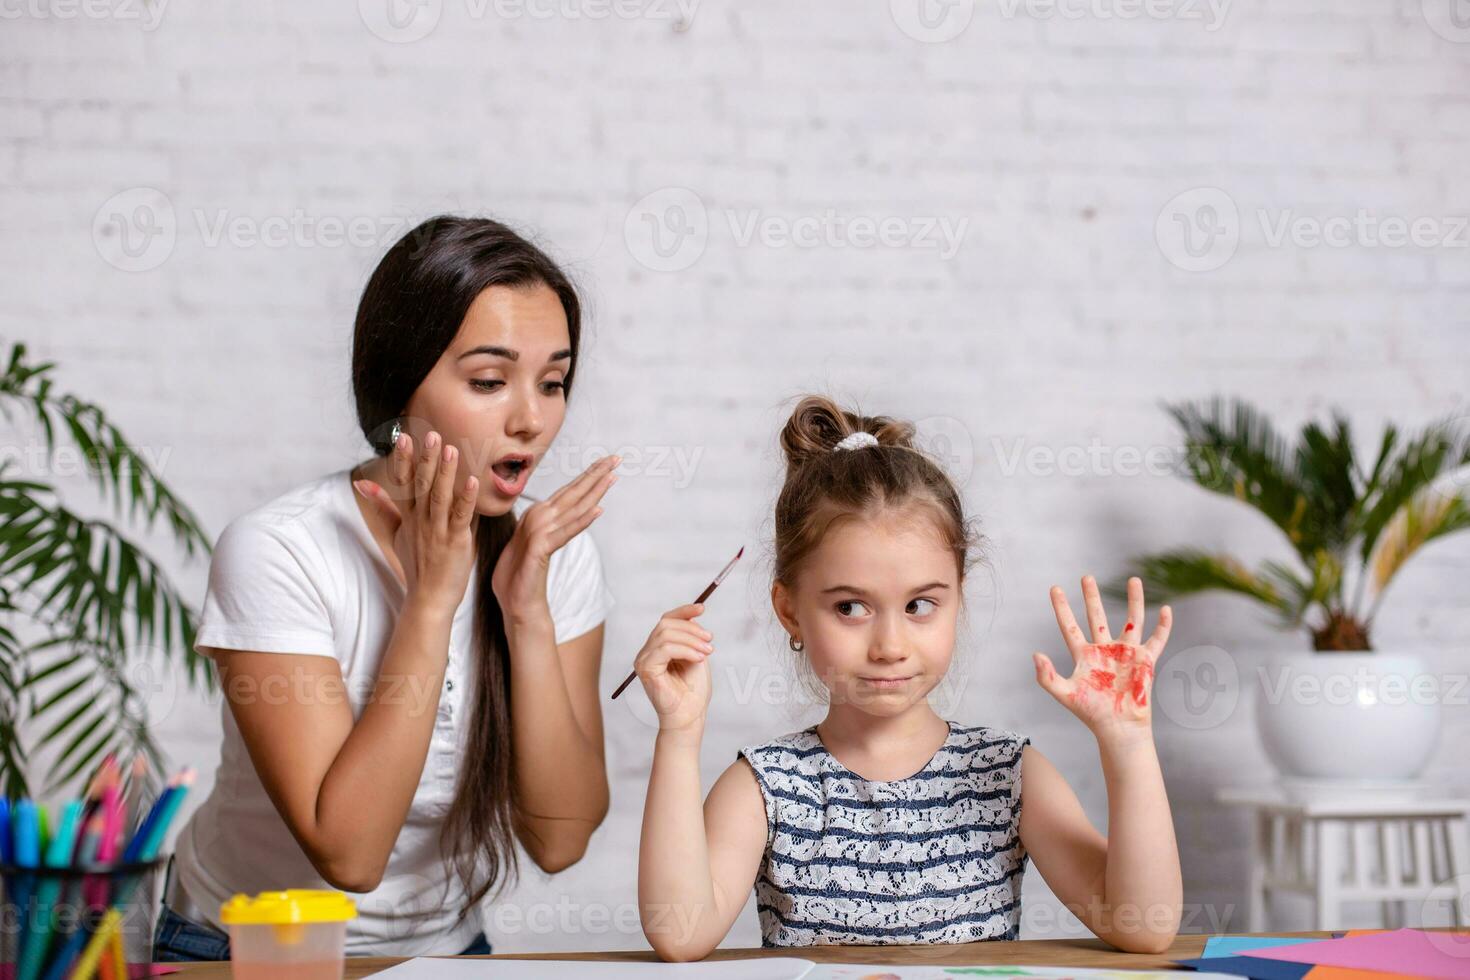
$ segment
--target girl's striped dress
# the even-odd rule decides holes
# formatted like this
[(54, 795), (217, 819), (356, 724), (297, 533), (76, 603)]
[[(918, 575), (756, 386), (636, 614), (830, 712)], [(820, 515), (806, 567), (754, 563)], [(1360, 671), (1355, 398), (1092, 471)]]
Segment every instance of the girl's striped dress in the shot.
[(956, 943), (1018, 937), (1022, 878), (1028, 859), (1019, 837), (1022, 748), (1030, 739), (1006, 730), (949, 724), (950, 735), (926, 767), (905, 780), (867, 781), (847, 769), (825, 749), (814, 727), (739, 751), (754, 769), (764, 800), (768, 829), (766, 848), (755, 887), (764, 946)]

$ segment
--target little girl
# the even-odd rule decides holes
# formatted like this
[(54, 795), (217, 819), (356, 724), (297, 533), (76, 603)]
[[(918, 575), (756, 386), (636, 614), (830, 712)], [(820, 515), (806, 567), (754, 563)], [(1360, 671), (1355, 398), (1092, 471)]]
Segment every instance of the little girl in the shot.
[(1152, 740), (1149, 697), (1154, 667), (1170, 632), (1171, 610), (1163, 606), (1155, 632), (1145, 641), (1142, 581), (1128, 582), (1128, 623), (1115, 641), (1093, 578), (1082, 579), (1090, 631), (1080, 629), (1060, 588), (1051, 589), (1052, 605), (1076, 668), (1064, 678), (1044, 653), (1033, 654), (1037, 683), (1082, 721), (1097, 739), (1109, 802), (1108, 837), (1094, 829), (1064, 777), (1022, 734), (945, 721), (926, 700), (950, 667), (964, 579), (978, 542), (951, 482), (914, 444), (912, 424), (846, 413), (825, 398), (806, 397), (780, 435), (789, 470), (776, 506), (774, 608), (794, 650), (829, 693), (827, 718), (814, 727), (742, 749), (700, 806), (699, 750), (710, 693), (711, 634), (697, 622), (702, 605), (682, 606), (663, 616), (637, 657), (637, 673), (660, 718), (641, 839), (639, 896), (644, 934), (664, 960), (702, 959), (724, 939), (754, 885), (764, 945), (959, 943), (1018, 937), (1022, 874), (1030, 858), (1062, 902), (1102, 939), (1123, 951), (1160, 952), (1170, 945), (1178, 929), (1182, 885), (1169, 806)]

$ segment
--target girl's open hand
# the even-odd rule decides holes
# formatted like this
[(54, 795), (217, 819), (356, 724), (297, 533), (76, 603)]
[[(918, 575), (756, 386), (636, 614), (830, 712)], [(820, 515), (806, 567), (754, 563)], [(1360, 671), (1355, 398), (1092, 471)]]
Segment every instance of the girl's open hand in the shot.
[(1055, 585), (1050, 592), (1056, 618), (1075, 665), (1071, 677), (1060, 676), (1046, 653), (1033, 653), (1038, 683), (1083, 722), (1096, 736), (1147, 729), (1151, 722), (1151, 692), (1155, 664), (1168, 639), (1172, 623), (1172, 612), (1168, 605), (1161, 607), (1157, 626), (1146, 642), (1142, 639), (1145, 610), (1143, 582), (1135, 576), (1128, 581), (1128, 620), (1121, 636), (1115, 641), (1110, 632), (1096, 581), (1090, 574), (1081, 580), (1090, 631), (1085, 635), (1071, 612), (1064, 591)]
[(594, 522), (604, 512), (598, 503), (617, 479), (614, 470), (621, 460), (619, 456), (604, 456), (592, 463), (580, 474), (546, 499), (532, 504), (520, 517), (512, 537), (500, 555), (492, 576), (492, 590), (507, 619), (522, 622), (540, 619), (550, 622), (550, 608), (547, 593), (547, 582), (551, 555)]
[(660, 729), (666, 731), (693, 728), (703, 721), (711, 693), (710, 672), (705, 660), (714, 652), (712, 635), (694, 620), (703, 611), (704, 605), (696, 603), (678, 607), (664, 614), (635, 659), (635, 670), (659, 717)]

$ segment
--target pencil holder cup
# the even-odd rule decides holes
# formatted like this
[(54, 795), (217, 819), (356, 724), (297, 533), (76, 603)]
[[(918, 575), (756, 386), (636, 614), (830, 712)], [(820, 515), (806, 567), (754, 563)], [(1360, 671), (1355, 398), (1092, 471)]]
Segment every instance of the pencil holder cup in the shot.
[(277, 980), (284, 975), (296, 980), (341, 980), (344, 972), (347, 922), (357, 917), (355, 902), (340, 892), (321, 890), (287, 890), (261, 893), (253, 897), (238, 894), (221, 907), (221, 921), (229, 929), (233, 980)]
[(139, 966), (150, 962), (156, 905), (153, 899), (157, 872), (162, 860), (89, 867), (25, 867), (0, 864), (0, 978), (11, 980), (57, 980), (95, 976), (102, 972), (112, 976), (128, 976), (128, 964)]

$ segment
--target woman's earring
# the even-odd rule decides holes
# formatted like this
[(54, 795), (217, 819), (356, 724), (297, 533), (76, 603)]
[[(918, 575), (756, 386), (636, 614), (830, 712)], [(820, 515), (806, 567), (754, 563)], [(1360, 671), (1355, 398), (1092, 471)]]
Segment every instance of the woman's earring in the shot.
[(389, 434), (389, 446), (392, 447), (396, 446), (402, 432), (402, 425), (401, 420), (395, 420), (392, 424)]
[(804, 642), (792, 636), (788, 636), (788, 647), (794, 652), (801, 652), (804, 648)]

